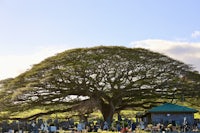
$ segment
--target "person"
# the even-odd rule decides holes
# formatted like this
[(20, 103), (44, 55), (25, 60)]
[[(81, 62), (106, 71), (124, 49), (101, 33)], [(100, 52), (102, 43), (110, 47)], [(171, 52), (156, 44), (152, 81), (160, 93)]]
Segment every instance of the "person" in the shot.
[(117, 122), (116, 127), (117, 131), (121, 131), (121, 126), (119, 122)]
[(136, 123), (134, 122), (133, 121), (131, 127), (133, 132), (134, 130), (135, 132), (136, 127)]
[(97, 122), (94, 126), (94, 130), (93, 128), (94, 132), (97, 132), (99, 128), (99, 126)]
[(124, 127), (122, 128), (120, 133), (127, 133), (128, 132), (128, 128), (126, 127)]

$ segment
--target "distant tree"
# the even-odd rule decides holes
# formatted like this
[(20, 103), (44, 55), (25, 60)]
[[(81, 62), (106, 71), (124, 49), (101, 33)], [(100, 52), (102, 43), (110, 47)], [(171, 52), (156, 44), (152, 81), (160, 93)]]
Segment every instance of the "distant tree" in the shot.
[(190, 66), (159, 53), (140, 48), (110, 47), (100, 46), (102, 47), (87, 48), (83, 48), (68, 50), (46, 59), (40, 63), (35, 65), (29, 70), (10, 81), (5, 87), (4, 92), (12, 92), (3, 99), (9, 103), (7, 109), (11, 111), (18, 111), (36, 107), (46, 107), (55, 105), (57, 108), (53, 111), (75, 111), (79, 109), (84, 113), (91, 112), (96, 109), (100, 110), (105, 121), (111, 122), (113, 115), (121, 110), (129, 108), (149, 108), (157, 103), (164, 102), (170, 99), (181, 99), (184, 95), (184, 98), (198, 98), (200, 94), (199, 83), (199, 79), (194, 82), (192, 74), (199, 78), (199, 73), (194, 72)]

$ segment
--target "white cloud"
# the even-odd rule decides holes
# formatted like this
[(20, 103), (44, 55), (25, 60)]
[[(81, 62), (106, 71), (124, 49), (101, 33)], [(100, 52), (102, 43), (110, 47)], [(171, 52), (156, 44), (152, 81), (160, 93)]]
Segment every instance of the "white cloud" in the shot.
[(196, 38), (200, 37), (200, 31), (194, 31), (191, 35), (192, 38)]
[[(188, 64), (192, 64), (196, 69), (196, 70), (200, 71), (200, 62), (199, 64), (200, 58), (200, 42), (198, 43), (185, 42), (175, 41), (171, 41), (155, 39), (147, 39), (149, 40), (135, 41), (130, 44), (134, 47), (141, 47), (149, 49), (153, 51), (159, 52), (169, 56), (173, 58), (184, 62)], [(31, 68), (31, 65), (35, 64), (40, 62), (46, 58), (54, 55), (65, 50), (72, 48), (73, 47), (62, 46), (50, 47), (52, 46), (48, 47), (40, 47), (38, 51), (34, 53), (30, 53), (26, 55), (21, 56), (11, 55), (0, 55), (0, 80), (3, 79), (7, 78), (14, 77), (27, 70)]]
[(27, 55), (20, 56), (18, 55), (4, 55), (0, 56), (0, 63), (1, 61), (0, 70), (0, 80), (3, 79), (17, 76), (18, 75), (23, 72), (24, 72), (28, 69), (30, 69), (33, 64), (36, 64), (40, 62), (46, 58), (54, 55), (57, 53), (58, 53), (70, 48), (70, 47), (59, 46), (53, 47), (49, 46), (51, 47), (40, 47), (38, 51), (35, 53), (30, 53)]
[(147, 39), (149, 40), (145, 40), (133, 42), (130, 44), (134, 47), (140, 47), (144, 48), (161, 53), (171, 57), (178, 60), (182, 61), (187, 64), (191, 64), (195, 69), (196, 70), (200, 71), (200, 62), (199, 64), (200, 58), (200, 42), (196, 43), (190, 42), (170, 41), (165, 40), (153, 39)]

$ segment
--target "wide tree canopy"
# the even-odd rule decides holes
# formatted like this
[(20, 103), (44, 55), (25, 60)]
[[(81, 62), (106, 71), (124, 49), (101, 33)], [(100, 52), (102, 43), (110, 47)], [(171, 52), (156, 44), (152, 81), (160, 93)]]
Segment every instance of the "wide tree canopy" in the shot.
[[(35, 65), (29, 70), (13, 79), (5, 80), (5, 81), (1, 90), (1, 111), (5, 111), (16, 112), (38, 107), (41, 107), (49, 109), (49, 113), (71, 111), (76, 111), (78, 110), (83, 113), (87, 113), (97, 109), (100, 110), (105, 120), (110, 121), (115, 113), (128, 108), (149, 108), (154, 104), (171, 100), (195, 98), (199, 100), (200, 91), (199, 86), (199, 76), (198, 72), (193, 71), (190, 66), (159, 53), (140, 48), (110, 47), (101, 46), (99, 47), (74, 49), (65, 51), (54, 56), (46, 59), (40, 63)], [(52, 106), (57, 107), (52, 110), (50, 109)]]

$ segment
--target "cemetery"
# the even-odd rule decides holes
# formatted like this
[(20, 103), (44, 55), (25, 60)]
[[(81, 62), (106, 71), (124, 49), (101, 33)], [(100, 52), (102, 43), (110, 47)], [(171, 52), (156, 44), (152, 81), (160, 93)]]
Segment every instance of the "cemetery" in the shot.
[[(33, 65), (31, 69), (14, 78), (10, 78), (0, 81), (0, 129), (2, 133), (66, 133), (96, 132), (137, 133), (141, 133), (160, 132), (165, 133), (199, 132), (200, 128), (199, 117), (193, 117), (200, 109), (199, 103), (200, 101), (200, 76), (198, 72), (194, 71), (189, 65), (156, 52), (141, 48), (129, 48), (117, 46), (100, 46), (89, 48), (79, 48), (65, 51), (54, 56), (48, 58), (37, 64)], [(65, 116), (63, 118), (57, 117), (52, 118), (47, 116), (58, 113), (63, 114), (68, 113), (71, 117)], [(94, 119), (87, 119), (90, 114), (97, 112), (102, 116)], [(126, 115), (122, 115), (122, 111), (130, 110), (135, 113)], [(74, 116), (80, 116), (80, 119), (74, 118)]]
[(200, 14), (200, 0), (0, 0), (0, 133), (200, 133)]
[(67, 118), (66, 120), (54, 119), (50, 119), (44, 120), (39, 118), (35, 120), (25, 121), (14, 121), (10, 122), (6, 121), (2, 121), (0, 124), (0, 132), (5, 133), (63, 133), (76, 133), (99, 132), (97, 133), (105, 132), (128, 133), (144, 132), (145, 133), (155, 132), (161, 133), (159, 132), (173, 133), (186, 132), (190, 133), (200, 132), (200, 123), (199, 119), (194, 119), (194, 113), (197, 113), (198, 111), (194, 109), (183, 106), (178, 105), (169, 103), (165, 103), (158, 106), (152, 108), (146, 112), (142, 113), (138, 112), (135, 119), (124, 118), (120, 115), (117, 116), (117, 119), (113, 120), (110, 124), (105, 121), (98, 119), (94, 121), (84, 121), (82, 120), (76, 121), (72, 118)]

